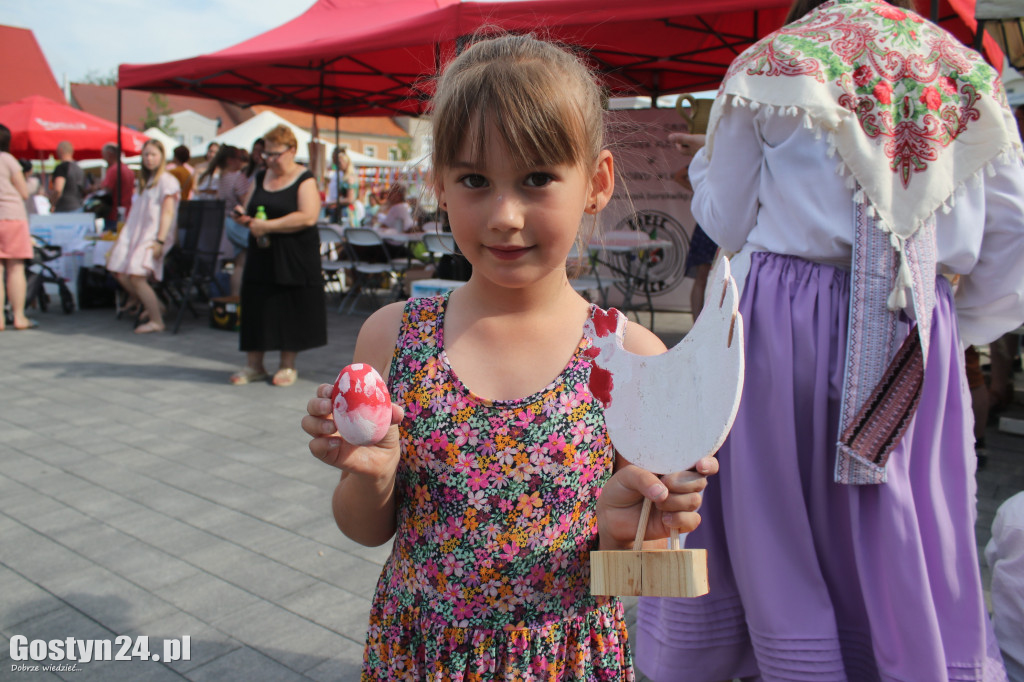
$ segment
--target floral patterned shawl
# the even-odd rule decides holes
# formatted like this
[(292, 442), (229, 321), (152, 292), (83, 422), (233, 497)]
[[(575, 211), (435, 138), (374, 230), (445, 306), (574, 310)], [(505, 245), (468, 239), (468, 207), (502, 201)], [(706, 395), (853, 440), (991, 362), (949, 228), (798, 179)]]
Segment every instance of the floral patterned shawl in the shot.
[[(886, 481), (885, 465), (916, 411), (927, 355), (936, 276), (934, 218), (937, 211), (950, 212), (957, 189), (1002, 158), (1021, 154), (1020, 140), (998, 74), (978, 55), (945, 31), (914, 14), (879, 0), (831, 0), (753, 45), (732, 63), (711, 112), (706, 153), (712, 155), (717, 122), (728, 106), (766, 107), (769, 112), (804, 117), (804, 125), (828, 135), (830, 156), (838, 154), (838, 169), (853, 192), (854, 248), (849, 331), (835, 475), (837, 483), (874, 485)], [(899, 339), (898, 314), (908, 306), (908, 289), (917, 326), (912, 338)]]
[[(876, 0), (832, 0), (756, 43), (733, 62), (719, 91), (718, 105), (729, 99), (735, 105), (780, 107), (780, 113), (805, 116), (806, 123), (827, 133), (844, 169), (860, 186), (887, 228), (904, 240), (911, 235), (936, 211), (949, 206), (955, 189), (1002, 155), (1021, 152), (1020, 141), (998, 74), (974, 51), (960, 44), (953, 36), (915, 14)], [(712, 111), (707, 144), (709, 154), (713, 149), (715, 128), (724, 108), (717, 105)]]

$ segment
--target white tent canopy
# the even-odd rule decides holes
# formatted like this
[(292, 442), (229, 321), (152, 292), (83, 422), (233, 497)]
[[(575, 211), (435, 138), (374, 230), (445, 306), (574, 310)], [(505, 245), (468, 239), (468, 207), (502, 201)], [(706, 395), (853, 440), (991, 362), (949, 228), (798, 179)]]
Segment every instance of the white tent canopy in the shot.
[[(203, 157), (210, 141), (250, 150), (254, 141), (262, 137), (270, 130), (280, 124), (287, 126), (295, 134), (298, 144), (296, 160), (303, 163), (309, 162), (309, 144), (312, 139), (311, 134), (302, 128), (291, 123), (274, 112), (265, 111), (238, 125), (191, 150), (193, 156)], [(383, 160), (371, 157), (349, 150), (348, 154), (355, 167), (404, 167), (408, 162)], [(329, 151), (334, 144), (320, 137), (318, 141), (324, 143)]]
[(173, 150), (181, 144), (174, 138), (168, 135), (158, 128), (152, 127), (145, 130), (143, 133), (146, 137), (160, 141), (163, 144), (168, 160), (171, 160), (173, 156)]
[(975, 11), (975, 15), (977, 19), (1005, 19), (1018, 18), (1024, 16), (1024, 7), (1021, 6), (1020, 0), (977, 0)]

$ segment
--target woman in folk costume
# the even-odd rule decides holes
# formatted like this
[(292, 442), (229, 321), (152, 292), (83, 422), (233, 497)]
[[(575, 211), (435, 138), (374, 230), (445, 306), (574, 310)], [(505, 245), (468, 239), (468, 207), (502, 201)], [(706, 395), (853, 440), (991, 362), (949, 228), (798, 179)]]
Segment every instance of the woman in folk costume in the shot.
[[(744, 283), (740, 309), (745, 321), (747, 364), (744, 395), (730, 438), (719, 454), (721, 470), (704, 495), (704, 524), (687, 538), (688, 547), (708, 547), (711, 593), (697, 600), (642, 599), (638, 611), (637, 666), (653, 680), (718, 680), (747, 677), (776, 680), (992, 680), (1005, 676), (985, 611), (975, 537), (975, 459), (962, 344), (986, 344), (1024, 320), (1024, 175), (1019, 138), (996, 72), (944, 31), (898, 5), (877, 0), (808, 0), (794, 6), (789, 23), (742, 54), (731, 66), (714, 105), (706, 144), (692, 161), (693, 213), (712, 239), (735, 256), (732, 270)], [(702, 136), (675, 136), (681, 148), (693, 150), (705, 142)]]

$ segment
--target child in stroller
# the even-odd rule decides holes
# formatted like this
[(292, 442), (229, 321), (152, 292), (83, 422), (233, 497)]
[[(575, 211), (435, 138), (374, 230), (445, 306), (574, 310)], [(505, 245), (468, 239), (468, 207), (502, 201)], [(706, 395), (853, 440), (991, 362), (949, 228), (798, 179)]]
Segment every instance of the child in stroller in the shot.
[(51, 298), (45, 288), (44, 284), (53, 284), (57, 286), (62, 308), (65, 314), (71, 314), (75, 309), (74, 296), (64, 280), (48, 263), (62, 256), (62, 250), (60, 246), (51, 244), (33, 234), (33, 259), (26, 265), (27, 275), (26, 298), (26, 308), (38, 304), (39, 311), (46, 312)]

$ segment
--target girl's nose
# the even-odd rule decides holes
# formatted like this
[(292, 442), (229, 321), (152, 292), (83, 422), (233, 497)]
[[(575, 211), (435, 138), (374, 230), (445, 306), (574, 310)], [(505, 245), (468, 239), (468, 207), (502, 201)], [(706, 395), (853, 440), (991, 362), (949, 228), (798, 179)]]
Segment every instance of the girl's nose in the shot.
[(503, 193), (495, 196), (490, 219), (490, 228), (500, 230), (515, 230), (522, 229), (524, 224), (524, 213), (521, 201), (512, 194)]

